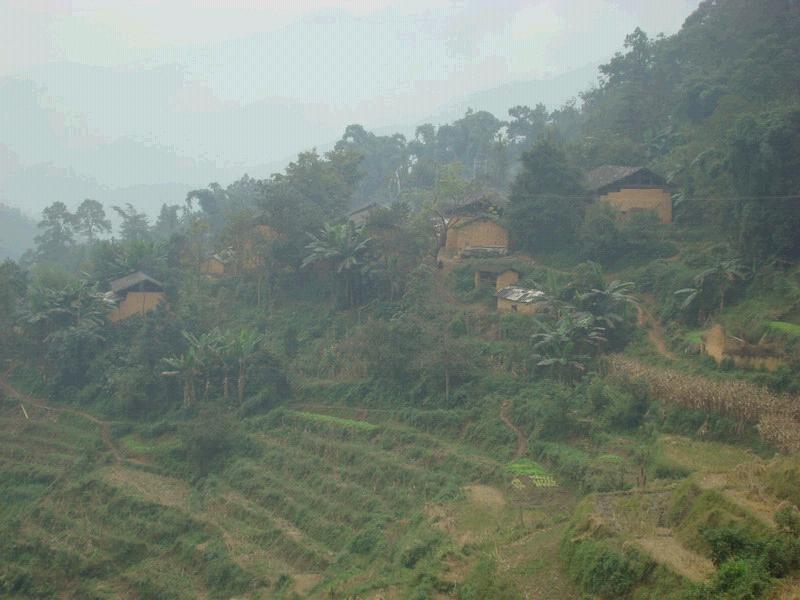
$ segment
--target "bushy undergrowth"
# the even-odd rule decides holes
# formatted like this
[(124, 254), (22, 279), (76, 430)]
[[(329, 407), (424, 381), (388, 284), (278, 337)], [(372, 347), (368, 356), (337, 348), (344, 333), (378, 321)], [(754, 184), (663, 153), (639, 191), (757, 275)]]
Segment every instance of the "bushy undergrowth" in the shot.
[(642, 582), (654, 565), (643, 555), (631, 548), (624, 552), (614, 548), (607, 542), (585, 539), (573, 542), (565, 540), (562, 546), (562, 556), (566, 566), (567, 574), (586, 592), (609, 600), (629, 597), (635, 587)]

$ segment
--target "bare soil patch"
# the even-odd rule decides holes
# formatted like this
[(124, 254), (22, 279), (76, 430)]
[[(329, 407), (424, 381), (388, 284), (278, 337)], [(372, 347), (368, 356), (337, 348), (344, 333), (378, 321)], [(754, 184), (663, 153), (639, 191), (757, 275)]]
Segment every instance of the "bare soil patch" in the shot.
[(490, 486), (478, 484), (474, 484), (463, 487), (469, 500), (474, 503), (483, 506), (493, 508), (501, 508), (506, 505), (506, 501), (502, 492), (496, 488)]
[(125, 491), (131, 491), (136, 495), (148, 501), (168, 507), (186, 509), (190, 491), (188, 485), (183, 481), (123, 466), (116, 465), (102, 470), (102, 477), (109, 483)]
[(672, 535), (668, 536), (656, 536), (640, 538), (633, 542), (643, 549), (658, 562), (668, 566), (677, 573), (693, 582), (702, 582), (714, 572), (714, 565), (709, 559), (687, 549), (678, 542)]

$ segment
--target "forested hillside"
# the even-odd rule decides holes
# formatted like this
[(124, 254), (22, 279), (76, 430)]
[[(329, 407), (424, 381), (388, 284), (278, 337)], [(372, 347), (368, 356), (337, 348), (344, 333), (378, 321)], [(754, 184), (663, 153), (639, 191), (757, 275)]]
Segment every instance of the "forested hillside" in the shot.
[(0, 203), (0, 257), (18, 259), (24, 251), (33, 248), (36, 231), (35, 223), (18, 210), (11, 208)]
[(0, 267), (0, 596), (12, 598), (581, 598), (795, 598), (800, 591), (800, 74), (800, 6), (792, 0), (705, 0), (675, 36), (651, 38), (638, 28), (599, 70), (597, 86), (563, 107), (511, 106), (506, 116), (470, 111), (452, 124), (421, 124), (414, 138), (375, 135), (354, 123), (329, 153), (309, 149), (273, 177), (212, 184), (164, 206), (156, 220), (132, 204), (112, 207), (121, 225), (114, 232), (103, 204), (90, 199), (59, 199), (44, 210), (33, 249)]

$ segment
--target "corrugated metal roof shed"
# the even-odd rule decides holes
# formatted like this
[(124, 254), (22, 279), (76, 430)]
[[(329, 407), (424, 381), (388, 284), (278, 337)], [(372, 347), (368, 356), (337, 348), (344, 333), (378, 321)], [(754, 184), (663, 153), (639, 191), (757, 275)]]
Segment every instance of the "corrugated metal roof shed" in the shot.
[(533, 290), (515, 286), (508, 286), (496, 292), (496, 297), (524, 304), (529, 304), (543, 300), (545, 296), (544, 292), (537, 290)]

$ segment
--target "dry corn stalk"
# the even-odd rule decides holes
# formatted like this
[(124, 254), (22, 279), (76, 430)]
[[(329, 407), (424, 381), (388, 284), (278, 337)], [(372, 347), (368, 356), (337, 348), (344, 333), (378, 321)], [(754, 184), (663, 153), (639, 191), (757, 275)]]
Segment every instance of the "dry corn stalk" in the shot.
[(783, 394), (778, 394), (760, 386), (734, 379), (718, 381), (699, 376), (687, 375), (674, 370), (650, 365), (621, 355), (609, 355), (607, 359), (609, 373), (636, 382), (644, 383), (653, 397), (657, 400), (695, 410), (713, 412), (732, 419), (741, 424), (747, 423), (756, 425), (762, 437), (785, 451), (800, 451), (800, 398)]

